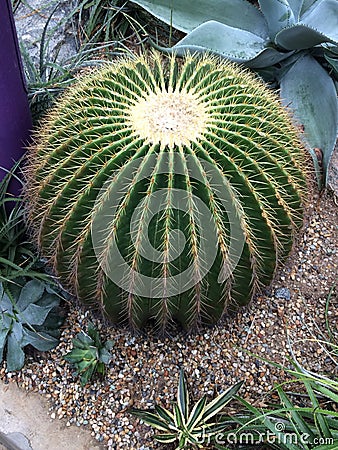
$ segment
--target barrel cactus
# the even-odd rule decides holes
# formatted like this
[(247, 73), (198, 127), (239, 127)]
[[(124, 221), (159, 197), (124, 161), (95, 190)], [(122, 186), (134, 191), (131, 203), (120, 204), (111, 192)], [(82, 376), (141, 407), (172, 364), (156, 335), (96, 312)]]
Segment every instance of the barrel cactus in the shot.
[(203, 324), (215, 323), (229, 308), (247, 304), (259, 287), (270, 284), (277, 266), (290, 252), (295, 234), (302, 225), (306, 179), (304, 172), (304, 153), (296, 131), (274, 93), (248, 71), (212, 56), (188, 56), (183, 60), (154, 53), (145, 56), (123, 59), (98, 70), (81, 80), (65, 94), (36, 134), (36, 141), (27, 158), (27, 181), (26, 186), (27, 216), (34, 240), (64, 285), (88, 307), (97, 307), (114, 323), (128, 323), (135, 328), (142, 327), (149, 321), (161, 329), (176, 321), (187, 329)]

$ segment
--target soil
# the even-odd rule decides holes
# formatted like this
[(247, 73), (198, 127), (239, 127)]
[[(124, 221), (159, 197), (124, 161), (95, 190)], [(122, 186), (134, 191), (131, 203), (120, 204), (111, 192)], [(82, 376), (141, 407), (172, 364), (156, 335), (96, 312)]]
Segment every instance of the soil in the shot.
[(1, 381), (0, 386), (0, 450), (7, 448), (11, 450), (58, 450), (63, 449), (68, 450), (100, 450), (100, 446), (92, 437), (89, 431), (75, 426), (66, 427), (65, 421), (54, 421), (48, 418), (48, 404), (42, 397), (37, 394), (25, 392), (17, 387), (14, 383), (6, 384)]

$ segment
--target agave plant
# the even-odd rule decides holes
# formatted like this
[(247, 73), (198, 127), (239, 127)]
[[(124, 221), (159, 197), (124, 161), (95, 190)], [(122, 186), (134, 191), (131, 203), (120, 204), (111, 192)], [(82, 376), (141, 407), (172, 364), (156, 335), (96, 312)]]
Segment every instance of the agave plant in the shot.
[(92, 323), (88, 323), (88, 332), (81, 331), (72, 341), (73, 349), (63, 357), (64, 359), (74, 365), (78, 374), (80, 375), (81, 384), (85, 385), (88, 383), (95, 373), (104, 374), (105, 370), (105, 366), (109, 364), (111, 360), (111, 355), (110, 351), (114, 345), (114, 341), (109, 340), (103, 344), (100, 338), (99, 333)]
[(297, 133), (275, 95), (258, 79), (233, 64), (208, 56), (202, 58), (188, 57), (182, 62), (173, 56), (164, 58), (156, 53), (147, 56), (122, 60), (90, 75), (67, 93), (36, 135), (37, 141), (28, 154), (26, 195), (28, 220), (35, 241), (64, 284), (88, 306), (99, 307), (114, 322), (127, 322), (134, 328), (142, 327), (150, 320), (163, 329), (175, 319), (188, 329), (200, 323), (215, 323), (227, 308), (247, 304), (259, 287), (271, 281), (278, 262), (283, 261), (291, 249), (294, 235), (301, 226), (306, 187), (305, 156)]
[(155, 435), (155, 439), (159, 442), (164, 443), (178, 443), (177, 449), (196, 448), (205, 448), (205, 444), (209, 442), (227, 426), (227, 421), (223, 422), (215, 421), (215, 418), (234, 397), (242, 386), (243, 380), (237, 383), (229, 389), (218, 396), (209, 403), (207, 403), (207, 397), (204, 396), (190, 409), (189, 395), (183, 369), (181, 369), (180, 373), (177, 397), (177, 402), (173, 406), (173, 411), (170, 411), (158, 405), (151, 411), (132, 409), (129, 412), (143, 420), (143, 421), (162, 433)]
[(59, 329), (64, 319), (58, 314), (56, 310), (60, 302), (60, 296), (51, 288), (40, 280), (31, 280), (22, 287), (18, 285), (12, 285), (10, 290), (5, 288), (0, 282), (0, 364), (3, 360), (4, 354), (6, 355), (7, 367), (7, 371), (12, 371), (19, 370), (23, 367), (25, 355), (24, 349), (28, 344), (40, 351), (46, 351), (55, 347), (59, 342)]
[[(321, 186), (321, 173), (317, 153), (322, 154), (324, 174), (326, 174), (337, 137), (337, 129), (338, 112), (336, 91), (338, 68), (338, 2), (334, 0), (258, 0), (259, 9), (245, 0), (196, 0), (192, 9), (190, 0), (131, 0), (160, 19), (188, 34), (170, 49), (180, 56), (188, 52), (212, 52), (255, 69), (269, 80), (273, 77), (280, 83), (280, 94), (283, 102), (293, 110), (295, 118), (305, 131), (303, 138), (314, 160), (318, 181)], [(165, 51), (169, 50), (161, 47)]]

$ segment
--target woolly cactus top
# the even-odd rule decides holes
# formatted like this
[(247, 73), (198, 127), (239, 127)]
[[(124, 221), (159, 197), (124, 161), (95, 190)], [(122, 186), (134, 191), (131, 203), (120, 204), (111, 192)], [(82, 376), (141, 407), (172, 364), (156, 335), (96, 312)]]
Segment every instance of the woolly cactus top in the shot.
[(100, 307), (114, 322), (128, 321), (133, 327), (141, 327), (150, 319), (163, 328), (175, 318), (188, 328), (200, 322), (214, 323), (230, 305), (247, 304), (258, 286), (270, 283), (278, 261), (284, 259), (291, 249), (294, 234), (302, 224), (302, 206), (306, 184), (303, 169), (304, 156), (297, 134), (275, 95), (247, 71), (213, 57), (187, 57), (184, 61), (154, 53), (149, 56), (123, 60), (109, 65), (85, 78), (67, 92), (36, 135), (36, 144), (30, 151), (27, 178), (28, 219), (37, 243), (63, 282), (86, 304)]
[(173, 92), (168, 92), (165, 88), (160, 91), (150, 93), (130, 108), (130, 125), (137, 133), (141, 137), (150, 144), (158, 144), (163, 147), (168, 146), (171, 150), (177, 146), (187, 146), (201, 138), (207, 127), (207, 121), (208, 115), (204, 105), (194, 93), (176, 90)]

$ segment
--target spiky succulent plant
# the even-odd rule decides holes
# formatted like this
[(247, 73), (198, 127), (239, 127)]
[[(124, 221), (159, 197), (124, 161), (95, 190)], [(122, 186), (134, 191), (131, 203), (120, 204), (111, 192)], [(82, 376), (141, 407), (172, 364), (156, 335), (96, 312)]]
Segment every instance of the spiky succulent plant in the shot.
[(232, 64), (210, 56), (199, 57), (189, 56), (184, 61), (154, 54), (121, 60), (86, 77), (68, 92), (37, 133), (37, 143), (29, 153), (26, 192), (29, 220), (36, 242), (64, 284), (88, 306), (98, 306), (114, 322), (127, 322), (138, 329), (151, 319), (161, 328), (175, 319), (188, 329), (199, 323), (214, 323), (230, 305), (247, 304), (258, 287), (271, 281), (277, 265), (290, 251), (295, 233), (302, 224), (303, 199), (306, 189), (303, 149), (286, 113), (279, 104), (277, 97), (252, 75)]

